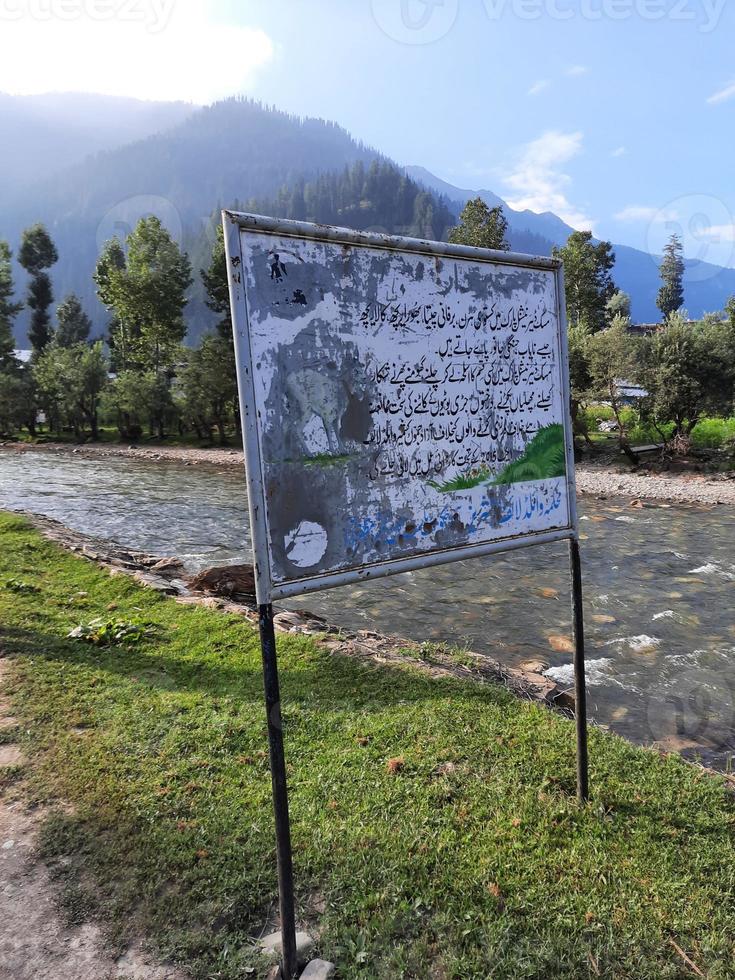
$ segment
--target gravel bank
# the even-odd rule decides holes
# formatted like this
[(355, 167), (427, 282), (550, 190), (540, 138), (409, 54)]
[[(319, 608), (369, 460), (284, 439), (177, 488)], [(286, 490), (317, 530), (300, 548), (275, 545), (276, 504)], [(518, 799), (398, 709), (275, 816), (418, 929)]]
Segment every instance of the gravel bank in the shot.
[[(582, 464), (577, 467), (577, 485), (580, 493), (601, 496), (612, 496), (682, 503), (689, 503), (735, 505), (735, 480), (717, 479), (694, 474), (665, 475), (657, 474), (628, 474), (589, 465)], [(78, 455), (89, 458), (128, 458), (133, 460), (179, 462), (189, 465), (243, 466), (243, 453), (239, 450), (223, 448), (203, 449), (184, 447), (149, 447), (99, 444), (80, 446), (58, 443), (47, 443), (36, 445), (6, 443), (0, 445), (0, 450), (8, 452), (38, 451)]]
[(577, 485), (579, 493), (600, 496), (614, 496), (635, 499), (664, 501), (672, 503), (689, 503), (735, 505), (735, 480), (719, 479), (693, 474), (665, 475), (657, 474), (627, 474), (591, 466), (577, 466)]

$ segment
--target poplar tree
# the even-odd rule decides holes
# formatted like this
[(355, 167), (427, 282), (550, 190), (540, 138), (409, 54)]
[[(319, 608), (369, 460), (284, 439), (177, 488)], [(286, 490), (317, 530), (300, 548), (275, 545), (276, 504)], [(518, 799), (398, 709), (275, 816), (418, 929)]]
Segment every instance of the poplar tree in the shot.
[(684, 297), (683, 278), (685, 270), (683, 255), (683, 245), (680, 236), (673, 234), (664, 250), (664, 255), (660, 270), (662, 285), (658, 294), (657, 305), (662, 314), (663, 320), (667, 321), (674, 313), (681, 309), (684, 303)]

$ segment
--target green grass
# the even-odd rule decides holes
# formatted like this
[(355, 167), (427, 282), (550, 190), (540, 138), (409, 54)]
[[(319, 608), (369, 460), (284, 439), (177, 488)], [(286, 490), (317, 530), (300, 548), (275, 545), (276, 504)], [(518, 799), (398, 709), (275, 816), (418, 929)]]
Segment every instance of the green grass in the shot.
[[(179, 446), (189, 448), (221, 448), (218, 435), (214, 433), (212, 441), (199, 439), (194, 432), (187, 432), (182, 436), (175, 429), (170, 430), (166, 438), (160, 439), (156, 436), (151, 436), (147, 431), (137, 440), (125, 439), (121, 438), (119, 431), (115, 425), (101, 425), (99, 429), (99, 439), (97, 444), (128, 445), (132, 442), (142, 447), (175, 447)], [(31, 444), (44, 443), (64, 443), (77, 446), (79, 442), (70, 430), (59, 433), (49, 432), (44, 429), (34, 439), (25, 429), (15, 434), (19, 442)], [(240, 449), (242, 445), (241, 438), (234, 429), (227, 430), (227, 445), (223, 448)]]
[[(693, 976), (670, 942), (676, 942), (711, 980), (735, 977), (735, 807), (721, 780), (598, 731), (591, 732), (592, 805), (581, 809), (574, 800), (574, 727), (566, 719), (517, 700), (495, 686), (430, 678), (410, 666), (375, 666), (328, 653), (308, 637), (279, 636), (300, 920), (320, 932), (319, 952), (339, 964), (341, 977), (359, 980), (474, 978), (627, 978), (661, 980)], [(0, 589), (0, 644), (12, 660), (9, 688), (31, 765), (25, 785), (15, 779), (6, 791), (69, 802), (43, 829), (43, 853), (53, 866), (71, 920), (100, 916), (114, 943), (144, 931), (163, 954), (187, 963), (194, 977), (227, 980), (255, 975), (250, 941), (272, 915), (276, 896), (272, 823), (258, 640), (252, 627), (236, 617), (178, 604), (104, 572), (37, 536), (18, 516), (0, 515), (0, 577), (35, 585), (41, 594)], [(156, 632), (100, 647), (67, 637), (73, 627), (113, 613), (116, 620), (141, 623)]]
[[(716, 450), (724, 448), (735, 440), (735, 418), (726, 419), (720, 418), (704, 418), (692, 430), (692, 443), (695, 448)], [(639, 414), (634, 408), (624, 408), (621, 413), (624, 424), (628, 427), (631, 444), (657, 444), (662, 441), (661, 434), (653, 425), (642, 422)], [(598, 432), (597, 419), (610, 420), (614, 417), (611, 407), (602, 405), (591, 405), (585, 411), (585, 419), (589, 433), (593, 437)], [(661, 428), (668, 439), (673, 435), (674, 423), (666, 423)]]

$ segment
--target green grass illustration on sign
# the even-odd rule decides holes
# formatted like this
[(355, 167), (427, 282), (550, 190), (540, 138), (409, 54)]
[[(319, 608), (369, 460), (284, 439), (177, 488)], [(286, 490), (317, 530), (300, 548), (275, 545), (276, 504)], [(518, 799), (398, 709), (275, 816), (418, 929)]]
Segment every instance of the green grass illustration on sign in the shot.
[(444, 483), (429, 483), (433, 488), (442, 493), (448, 493), (471, 489), (484, 483), (490, 483), (494, 485), (505, 485), (523, 482), (531, 482), (562, 477), (566, 476), (566, 457), (564, 431), (562, 424), (552, 424), (540, 430), (535, 436), (518, 459), (508, 465), (493, 480), (492, 473), (486, 468), (459, 475)]

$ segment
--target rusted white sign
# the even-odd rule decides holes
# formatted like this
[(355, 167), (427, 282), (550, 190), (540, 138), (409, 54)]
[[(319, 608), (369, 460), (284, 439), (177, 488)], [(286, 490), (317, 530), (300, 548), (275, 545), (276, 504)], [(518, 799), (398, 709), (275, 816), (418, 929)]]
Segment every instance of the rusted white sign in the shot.
[(365, 578), (571, 536), (576, 520), (561, 270), (557, 262), (477, 249), (375, 235), (225, 212), (224, 219), (259, 601)]

